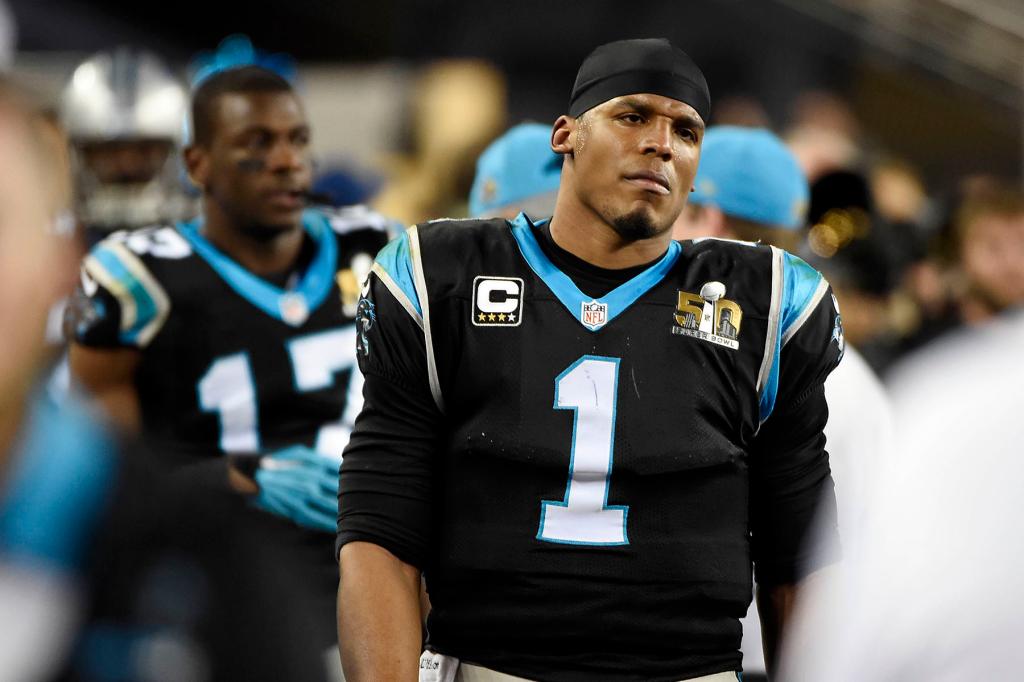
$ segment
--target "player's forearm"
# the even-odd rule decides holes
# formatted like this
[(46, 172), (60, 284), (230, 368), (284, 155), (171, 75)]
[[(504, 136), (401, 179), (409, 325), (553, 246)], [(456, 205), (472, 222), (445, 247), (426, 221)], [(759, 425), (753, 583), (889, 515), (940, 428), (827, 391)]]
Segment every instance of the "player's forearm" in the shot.
[(422, 635), (420, 613), (420, 574), (417, 569), (401, 561), (382, 547), (366, 542), (350, 542), (343, 547), (340, 554), (340, 580), (338, 600), (338, 622), (339, 644), (346, 679), (350, 682), (369, 680), (416, 680), (418, 675), (418, 662), (422, 646)]
[(758, 611), (760, 616), (762, 635), (762, 643), (766, 666), (770, 677), (774, 676), (778, 661), (782, 638), (798, 598), (798, 586), (791, 584), (760, 586), (757, 592)]
[(93, 399), (116, 427), (129, 435), (138, 435), (141, 429), (141, 409), (137, 390), (134, 381), (135, 372), (140, 360), (140, 353), (135, 349), (95, 349), (72, 343), (69, 347), (69, 365), (72, 377)]

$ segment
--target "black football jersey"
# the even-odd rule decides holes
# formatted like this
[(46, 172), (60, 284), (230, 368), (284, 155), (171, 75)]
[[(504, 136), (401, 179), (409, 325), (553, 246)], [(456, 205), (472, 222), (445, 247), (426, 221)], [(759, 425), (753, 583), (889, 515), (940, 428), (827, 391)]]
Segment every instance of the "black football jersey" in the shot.
[[(72, 341), (95, 348), (138, 348), (141, 357), (134, 379), (141, 407), (142, 435), (151, 448), (178, 470), (230, 453), (262, 453), (297, 444), (311, 446), (328, 458), (339, 460), (361, 402), (362, 375), (356, 370), (354, 322), (362, 283), (377, 251), (387, 242), (388, 220), (359, 206), (337, 211), (306, 210), (303, 219), (310, 259), (302, 274), (282, 288), (245, 270), (205, 239), (197, 222), (117, 233), (95, 246), (84, 261), (81, 287), (67, 310), (66, 332)], [(337, 586), (337, 567), (330, 553), (331, 534), (296, 526), (287, 520), (254, 508), (248, 516), (257, 533), (284, 548), (303, 573), (295, 579), (315, 590), (323, 608), (310, 615), (324, 648), (334, 641), (334, 596)]]
[(300, 443), (339, 458), (361, 403), (361, 375), (355, 369), (355, 317), (361, 281), (369, 270), (374, 254), (387, 242), (385, 219), (360, 207), (333, 212), (308, 210), (302, 224), (315, 246), (310, 263), (295, 285), (284, 290), (248, 272), (206, 240), (195, 222), (115, 234), (92, 249), (84, 262), (82, 286), (71, 308), (67, 331), (75, 342), (91, 347), (134, 347), (143, 351), (135, 379), (145, 437), (177, 453), (192, 453), (198, 456), (264, 452)]
[[(378, 254), (360, 311), (358, 360), (366, 376), (366, 401), (342, 465), (338, 542), (372, 540), (425, 572), (431, 603), (429, 648), (530, 680), (681, 679), (740, 668), (740, 620), (750, 603), (753, 561), (760, 581), (778, 584), (798, 579), (807, 550), (801, 544), (820, 496), (832, 490), (822, 428), (827, 417), (821, 383), (842, 356), (841, 326), (828, 283), (801, 260), (773, 247), (717, 240), (672, 243), (660, 260), (602, 297), (587, 296), (546, 255), (531, 221), (522, 214), (515, 221), (440, 221), (412, 228)], [(428, 400), (424, 428), (406, 429), (417, 396)]]

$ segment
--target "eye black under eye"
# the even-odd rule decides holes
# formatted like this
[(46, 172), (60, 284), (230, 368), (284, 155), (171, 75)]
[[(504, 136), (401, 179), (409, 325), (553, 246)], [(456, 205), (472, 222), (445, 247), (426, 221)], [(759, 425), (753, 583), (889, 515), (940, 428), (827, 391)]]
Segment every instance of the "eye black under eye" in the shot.
[(271, 144), (271, 140), (270, 136), (263, 134), (257, 134), (250, 137), (246, 141), (245, 146), (252, 149), (260, 149), (268, 146)]

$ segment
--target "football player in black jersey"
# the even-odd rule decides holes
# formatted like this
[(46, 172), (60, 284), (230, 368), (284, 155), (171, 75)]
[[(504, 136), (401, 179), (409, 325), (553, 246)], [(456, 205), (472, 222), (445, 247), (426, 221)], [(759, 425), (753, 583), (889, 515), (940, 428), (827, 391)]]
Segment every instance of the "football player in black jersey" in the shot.
[(344, 456), (339, 497), (339, 634), (348, 679), (412, 679), (422, 645), (417, 594), (422, 573), (432, 602), (420, 679), (657, 680), (734, 680), (741, 665), (739, 620), (750, 601), (753, 565), (766, 614), (783, 624), (802, 580), (812, 570), (804, 540), (821, 497), (834, 501), (822, 428), (828, 416), (821, 383), (838, 361), (837, 320), (825, 280), (802, 261), (776, 248), (721, 240), (673, 242), (670, 232), (694, 181), (710, 99), (703, 75), (687, 56), (664, 40), (630, 40), (600, 46), (582, 63), (566, 114), (554, 123), (550, 147), (565, 158), (553, 217), (434, 222), (412, 228), (378, 254), (360, 310), (358, 358), (365, 375), (364, 406)]
[[(178, 460), (178, 472), (198, 484), (252, 494), (259, 523), (291, 540), (298, 552), (305, 552), (325, 592), (324, 605), (333, 603), (337, 573), (329, 552), (336, 516), (337, 470), (353, 419), (361, 404), (361, 380), (354, 357), (359, 283), (387, 238), (385, 219), (362, 208), (323, 211), (306, 208), (311, 179), (310, 131), (300, 100), (287, 81), (262, 67), (247, 66), (214, 73), (196, 89), (192, 102), (193, 143), (184, 154), (191, 178), (203, 192), (203, 211), (196, 221), (115, 234), (95, 247), (84, 261), (81, 287), (66, 319), (72, 374), (93, 393), (117, 422), (141, 434), (155, 447)], [(333, 608), (322, 620), (333, 643)]]

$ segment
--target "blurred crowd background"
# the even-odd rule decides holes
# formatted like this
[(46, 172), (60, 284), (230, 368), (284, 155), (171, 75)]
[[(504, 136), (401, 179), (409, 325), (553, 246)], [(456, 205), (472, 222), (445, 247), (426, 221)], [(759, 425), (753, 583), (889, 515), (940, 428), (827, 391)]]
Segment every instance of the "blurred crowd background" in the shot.
[(403, 223), (464, 215), (477, 154), (507, 127), (523, 121), (552, 122), (563, 110), (577, 64), (594, 44), (626, 35), (664, 35), (686, 49), (704, 69), (713, 92), (712, 124), (763, 126), (778, 132), (796, 153), (813, 187), (808, 238), (800, 253), (827, 274), (840, 295), (847, 337), (882, 375), (897, 357), (962, 324), (972, 324), (1024, 299), (1024, 201), (1019, 197), (1024, 125), (1024, 11), (1011, 0), (910, 0), (863, 2), (844, 0), (771, 0), (757, 3), (717, 0), (699, 3), (647, 2), (642, 9), (607, 1), (486, 3), (384, 0), (370, 4), (298, 1), (287, 4), (253, 3), (227, 10), (231, 20), (210, 21), (201, 2), (143, 7), (135, 3), (9, 0), (0, 22), (0, 64), (58, 112), (76, 66), (93, 52), (122, 46), (149, 49), (186, 83), (189, 64), (233, 33), (245, 33), (258, 48), (293, 64), (313, 127), (321, 190), (339, 204), (366, 202)]

